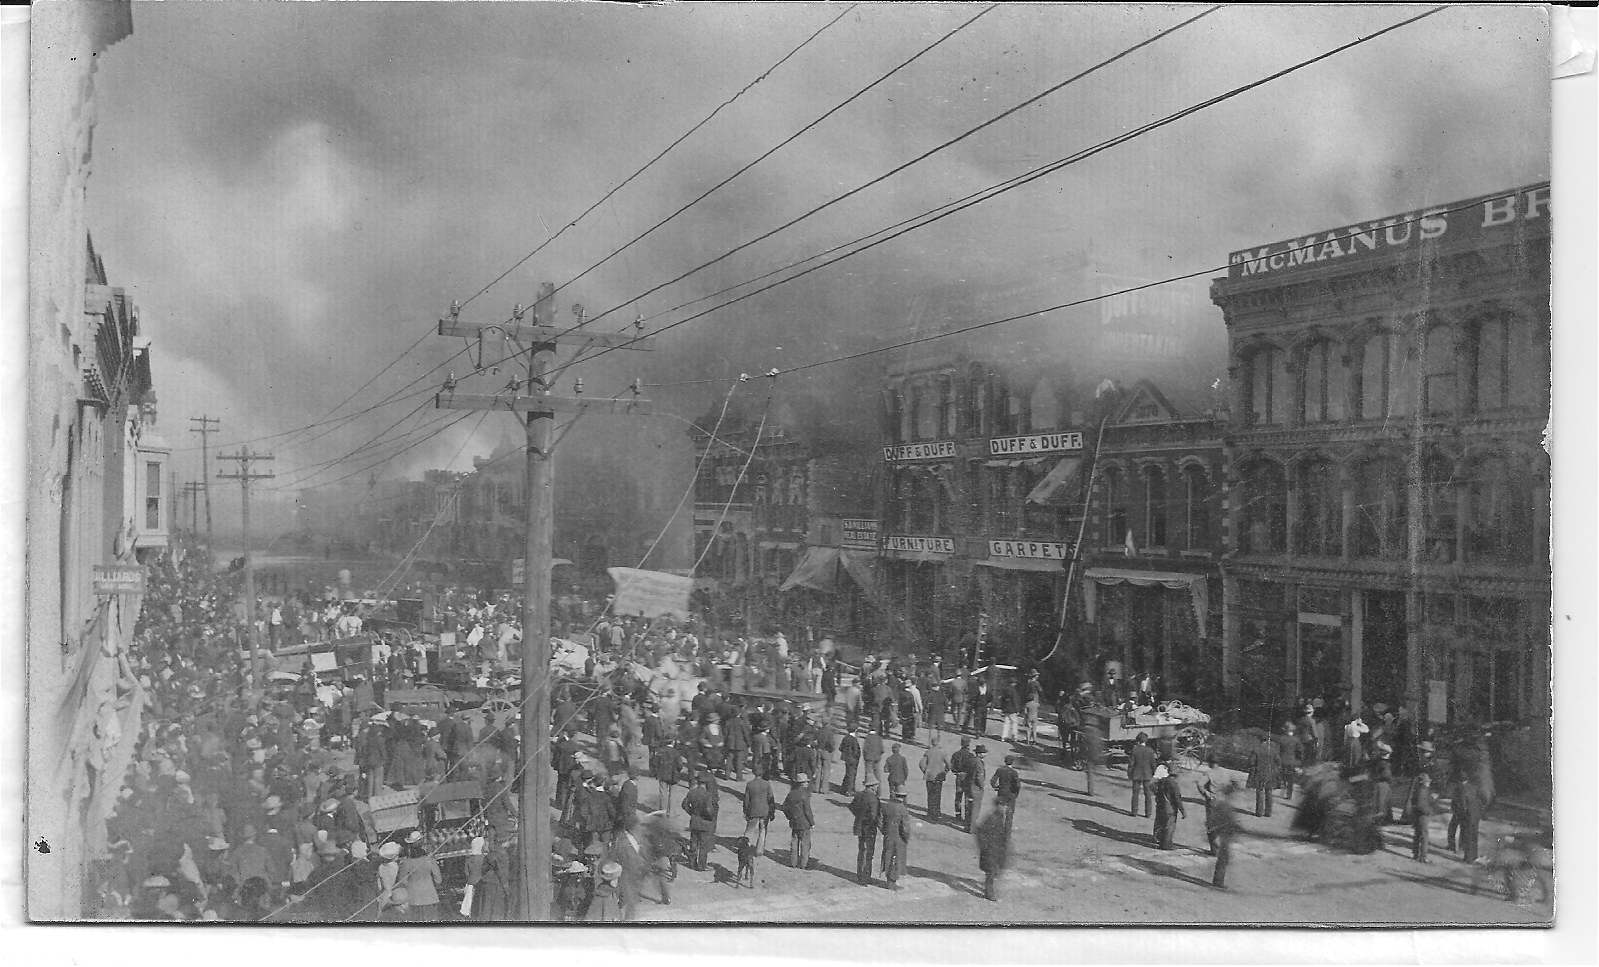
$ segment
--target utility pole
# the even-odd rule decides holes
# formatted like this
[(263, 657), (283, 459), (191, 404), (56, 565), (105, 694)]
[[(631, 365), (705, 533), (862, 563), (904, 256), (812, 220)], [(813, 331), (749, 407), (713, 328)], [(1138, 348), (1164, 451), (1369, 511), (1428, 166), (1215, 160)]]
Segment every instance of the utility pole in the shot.
[[(252, 480), (271, 479), (276, 474), (252, 472), (252, 464), (258, 461), (269, 461), (275, 458), (271, 454), (252, 453), (245, 445), (238, 454), (230, 455), (219, 454), (219, 460), (237, 461), (239, 470), (234, 474), (218, 473), (218, 479), (231, 479), (240, 481), (242, 493), (242, 524), (244, 591), (244, 607), (246, 627), (246, 637), (251, 657), (251, 667), (254, 674), (255, 688), (258, 693), (264, 676), (264, 669), (258, 650), (255, 633), (254, 616), (255, 595), (254, 578), (250, 554), (249, 516), (250, 506), (250, 484)], [(208, 532), (209, 528), (209, 510), (208, 506)]]
[(203, 415), (197, 418), (191, 417), (190, 423), (199, 423), (199, 427), (190, 427), (190, 432), (200, 434), (202, 441), (202, 484), (204, 488), (205, 502), (206, 542), (208, 550), (212, 542), (212, 517), (209, 485), (208, 452), (208, 437), (211, 432), (217, 432), (221, 420)]
[[(521, 752), (518, 837), (518, 888), (515, 892), (515, 921), (547, 920), (554, 897), (549, 865), (552, 844), (547, 812), (552, 790), (549, 756), (551, 715), (549, 687), (550, 651), (549, 585), (551, 568), (551, 525), (553, 517), (553, 473), (550, 444), (555, 413), (647, 414), (649, 402), (637, 398), (640, 385), (635, 380), (629, 400), (551, 396), (548, 378), (550, 363), (560, 343), (642, 349), (636, 334), (562, 333), (554, 326), (548, 294), (554, 286), (544, 285), (531, 323), (524, 321), (524, 308), (517, 304), (509, 324), (472, 324), (459, 320), (459, 304), (452, 305), (449, 318), (439, 320), (438, 335), (477, 338), (481, 349), (485, 335), (497, 332), (528, 357), (527, 381), (513, 379), (502, 396), (457, 394), (453, 373), (435, 399), (437, 409), (506, 410), (517, 414), (526, 431), (525, 493), (527, 526), (523, 571)], [(584, 310), (575, 305), (572, 310), (581, 326)], [(581, 381), (573, 389), (580, 395)]]

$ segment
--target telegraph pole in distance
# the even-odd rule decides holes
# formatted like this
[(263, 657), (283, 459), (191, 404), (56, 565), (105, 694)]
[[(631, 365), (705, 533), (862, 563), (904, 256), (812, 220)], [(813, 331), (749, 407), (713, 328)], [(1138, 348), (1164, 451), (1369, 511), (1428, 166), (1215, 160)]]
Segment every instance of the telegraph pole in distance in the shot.
[(252, 472), (252, 463), (275, 459), (271, 454), (252, 453), (245, 445), (238, 454), (230, 455), (219, 454), (219, 460), (236, 461), (240, 470), (234, 474), (218, 473), (218, 479), (231, 479), (240, 481), (242, 493), (242, 524), (244, 587), (244, 606), (246, 626), (246, 636), (251, 657), (251, 668), (255, 678), (255, 691), (259, 693), (264, 675), (264, 669), (258, 652), (254, 620), (255, 593), (253, 569), (250, 553), (249, 517), (250, 505), (250, 484), (252, 480), (271, 479), (276, 474)]
[[(550, 444), (555, 413), (643, 414), (649, 411), (649, 401), (638, 399), (639, 385), (635, 380), (630, 400), (551, 396), (548, 380), (549, 364), (560, 343), (642, 349), (638, 336), (628, 334), (562, 333), (554, 326), (547, 293), (554, 287), (545, 284), (531, 324), (524, 321), (524, 307), (518, 305), (509, 324), (472, 324), (459, 320), (459, 304), (452, 305), (449, 318), (439, 320), (438, 335), (482, 338), (496, 330), (528, 356), (527, 381), (512, 380), (506, 395), (456, 394), (453, 373), (435, 399), (437, 409), (504, 410), (516, 413), (525, 426), (527, 440), (525, 478), (527, 527), (523, 571), (525, 584), (522, 623), (521, 787), (519, 797), (518, 856), (520, 872), (514, 919), (525, 922), (547, 920), (554, 897), (549, 862), (552, 846), (547, 807), (552, 793), (549, 755), (551, 718), (549, 686), (550, 654), (549, 584), (551, 568), (551, 528), (554, 499)], [(583, 320), (582, 306), (572, 307), (580, 326)]]
[(204, 488), (206, 535), (206, 542), (208, 546), (212, 543), (212, 520), (209, 481), (208, 456), (208, 437), (210, 432), (217, 432), (221, 420), (203, 415), (197, 418), (190, 417), (190, 423), (198, 423), (199, 427), (191, 427), (190, 432), (200, 434), (202, 441), (202, 484)]

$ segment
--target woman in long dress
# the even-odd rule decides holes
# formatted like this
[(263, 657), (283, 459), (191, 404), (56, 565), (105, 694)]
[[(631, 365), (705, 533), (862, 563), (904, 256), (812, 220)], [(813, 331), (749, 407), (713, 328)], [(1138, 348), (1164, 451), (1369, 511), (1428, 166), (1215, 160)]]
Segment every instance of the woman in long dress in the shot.
[(474, 852), (467, 857), (466, 882), (473, 887), (471, 918), (488, 922), (503, 921), (509, 918), (508, 897), (508, 854), (496, 836), (491, 836), (486, 842), (482, 840), (473, 844)]

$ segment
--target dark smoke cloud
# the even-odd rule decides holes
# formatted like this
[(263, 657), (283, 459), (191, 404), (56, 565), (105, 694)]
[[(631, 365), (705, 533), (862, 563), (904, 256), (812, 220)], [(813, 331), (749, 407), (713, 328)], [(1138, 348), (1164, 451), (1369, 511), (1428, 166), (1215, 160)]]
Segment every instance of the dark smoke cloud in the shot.
[[(417, 338), (455, 300), (474, 292), (837, 12), (836, 5), (384, 4), (137, 4), (134, 35), (103, 56), (90, 223), (111, 274), (146, 310), (167, 437), (185, 447), (187, 416), (222, 415), (226, 442), (311, 422)], [(1547, 178), (1549, 131), (1547, 28), (1538, 7), (1460, 7), (665, 336), (654, 354), (613, 353), (582, 370), (589, 392), (610, 396), (634, 377), (673, 383), (798, 364), (893, 340), (958, 315), (962, 289), (995, 316), (1079, 297), (1063, 268), (1080, 254), (1110, 271), (1153, 278), (1221, 264), (1231, 248)], [(894, 166), (1200, 8), (1003, 6), (657, 233), (557, 296), (557, 305), (607, 309)], [(1228, 8), (890, 180), (599, 323), (619, 326), (1011, 176), (1417, 12), (1414, 6)], [(564, 281), (966, 18), (976, 6), (862, 5), (603, 208), (469, 307), (470, 319), (502, 318), (544, 279)], [(510, 418), (494, 415), (466, 442), (473, 418), (376, 472), (400, 475), (489, 452)], [(282, 472), (351, 450), (415, 403), (387, 407), (312, 445), (279, 448)], [(779, 383), (839, 401), (845, 414), (872, 388), (879, 359)], [(433, 337), (360, 400), (366, 403), (432, 367), (461, 343)], [(725, 382), (653, 389), (663, 408), (691, 420), (722, 399)], [(614, 446), (600, 420), (572, 431), (576, 446)], [(1192, 316), (1215, 337), (1221, 323), (1200, 295)]]

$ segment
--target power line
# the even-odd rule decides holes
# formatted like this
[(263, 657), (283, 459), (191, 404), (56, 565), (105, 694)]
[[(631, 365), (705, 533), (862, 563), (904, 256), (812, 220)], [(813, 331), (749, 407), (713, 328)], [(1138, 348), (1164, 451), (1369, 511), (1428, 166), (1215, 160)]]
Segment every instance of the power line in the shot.
[(1169, 35), (1221, 9), (1220, 4), (1201, 12), (1134, 45), (1046, 89), (954, 137), (883, 173), (809, 210), (794, 218), (652, 288), (588, 319), (588, 323), (596, 322), (620, 309), (722, 261), (809, 218), (814, 215), (867, 189), (974, 135), (1023, 109)]
[(765, 79), (830, 27), (856, 9), (859, 4), (853, 4), (802, 41), (759, 75), (717, 106), (706, 116), (596, 201), (489, 283), (461, 303), (460, 308), (464, 308), (573, 227), (671, 151), (707, 124), (720, 112)]
[[(995, 8), (996, 4), (991, 4), (878, 77), (780, 142), (624, 244), (557, 287), (554, 292), (559, 292), (608, 262), (758, 164), (852, 103)], [(614, 308), (600, 315), (604, 316), (616, 310)], [(598, 316), (588, 321), (597, 321)]]
[[(796, 279), (910, 232), (1080, 161), (1275, 80), (1446, 9), (1437, 7), (1334, 48), (1265, 77), (1204, 100), (1158, 120), (1140, 126), (1115, 137), (988, 188), (955, 207), (941, 206), (937, 214), (907, 228), (788, 277), (655, 330), (650, 335), (660, 335), (687, 323)], [(603, 348), (584, 358), (573, 360), (569, 365), (598, 358), (617, 346)]]
[[(775, 371), (772, 375), (786, 376), (822, 367), (892, 351), (1066, 309), (1075, 308), (1161, 286), (1212, 275), (1230, 270), (1230, 264), (1222, 264), (1088, 297), (954, 329), (929, 334), (888, 345), (834, 357)], [(1389, 229), (1417, 224), (1424, 219), (1450, 214), (1474, 208), (1486, 201), (1515, 197), (1518, 193), (1513, 191), (1474, 200), (1471, 204), (1443, 209), (1429, 209), (1427, 214), (1411, 219), (1393, 221)], [(1280, 254), (1319, 249), (1327, 243), (1319, 237), (1314, 243), (1285, 249)], [(727, 378), (683, 382), (705, 383), (723, 381)], [(679, 384), (647, 384), (654, 386)]]

